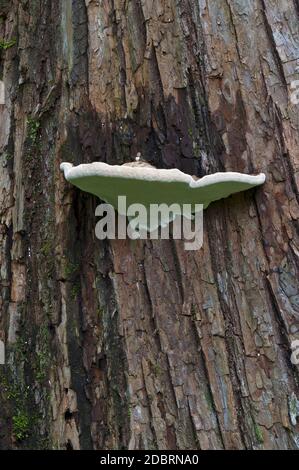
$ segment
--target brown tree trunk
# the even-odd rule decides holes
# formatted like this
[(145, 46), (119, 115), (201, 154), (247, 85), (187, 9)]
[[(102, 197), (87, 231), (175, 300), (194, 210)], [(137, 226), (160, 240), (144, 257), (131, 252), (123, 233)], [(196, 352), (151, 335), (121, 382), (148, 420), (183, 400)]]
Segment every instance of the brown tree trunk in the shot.
[[(299, 79), (299, 0), (9, 0), (0, 0), (0, 79), (5, 83), (5, 104), (0, 106), (0, 335), (6, 346), (6, 365), (0, 367), (0, 448), (101, 449), (290, 449), (299, 447), (299, 411), (298, 368), (290, 361), (292, 340), (299, 339), (299, 259), (298, 202), (299, 134), (298, 105), (292, 98), (293, 82)], [(265, 186), (210, 205), (204, 216), (204, 247), (197, 252), (185, 251), (181, 241), (127, 241), (100, 242), (94, 235), (96, 199), (66, 183), (58, 167), (62, 161), (80, 162), (103, 161), (113, 164), (133, 161), (138, 152), (157, 168), (174, 168), (199, 176), (219, 171), (265, 172), (267, 179)]]

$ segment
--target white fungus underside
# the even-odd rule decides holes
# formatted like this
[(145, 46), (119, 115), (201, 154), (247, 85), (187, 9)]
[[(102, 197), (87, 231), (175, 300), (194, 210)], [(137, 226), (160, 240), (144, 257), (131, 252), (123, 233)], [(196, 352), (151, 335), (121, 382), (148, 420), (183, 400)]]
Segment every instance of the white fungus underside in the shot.
[[(88, 164), (81, 164), (74, 167), (69, 163), (62, 163), (60, 167), (68, 181), (81, 189), (97, 196), (117, 209), (117, 196), (127, 196), (127, 206), (138, 202), (148, 208), (150, 204), (160, 204), (165, 203), (169, 205), (175, 203), (180, 205), (187, 204), (202, 204), (205, 209), (212, 202), (229, 196), (235, 193), (263, 184), (265, 180), (265, 174), (250, 175), (233, 172), (221, 172), (205, 176), (199, 179), (195, 179), (177, 169), (159, 169), (143, 166), (139, 167), (123, 165), (110, 165), (100, 162), (96, 162)], [(170, 218), (162, 221), (161, 225), (169, 224)], [(145, 227), (151, 231), (157, 227)]]

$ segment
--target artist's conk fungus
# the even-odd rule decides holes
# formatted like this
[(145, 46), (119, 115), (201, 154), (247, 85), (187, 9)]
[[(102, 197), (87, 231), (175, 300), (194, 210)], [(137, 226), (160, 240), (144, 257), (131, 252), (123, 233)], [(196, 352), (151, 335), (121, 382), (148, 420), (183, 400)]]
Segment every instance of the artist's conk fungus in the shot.
[(263, 184), (265, 180), (265, 174), (250, 175), (233, 172), (220, 172), (197, 179), (176, 169), (158, 169), (143, 163), (136, 163), (112, 166), (101, 162), (95, 162), (88, 164), (81, 164), (74, 167), (69, 163), (62, 163), (60, 168), (64, 173), (66, 180), (83, 190), (97, 196), (117, 209), (118, 205), (118, 196), (126, 196), (127, 207), (132, 204), (137, 203), (142, 204), (147, 208), (152, 204), (179, 204), (182, 208), (182, 204), (202, 204), (204, 209), (208, 207), (210, 203), (256, 186)]

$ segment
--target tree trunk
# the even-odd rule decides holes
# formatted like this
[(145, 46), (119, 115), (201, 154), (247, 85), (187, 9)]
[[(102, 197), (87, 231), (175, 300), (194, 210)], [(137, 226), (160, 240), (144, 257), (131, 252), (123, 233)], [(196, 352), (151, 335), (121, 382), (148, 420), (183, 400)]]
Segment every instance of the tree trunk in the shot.
[[(5, 343), (6, 365), (0, 367), (0, 448), (101, 449), (288, 449), (299, 447), (299, 410), (298, 367), (291, 362), (291, 343), (299, 337), (299, 253), (298, 206), (299, 134), (298, 104), (294, 96), (294, 82), (299, 79), (299, 0), (51, 0), (0, 0), (0, 78), (5, 84), (5, 104), (0, 106), (0, 338)], [(62, 161), (77, 163), (97, 161), (120, 164), (134, 160), (138, 152), (157, 168), (176, 168), (198, 177), (218, 171), (264, 172), (268, 179), (263, 187), (212, 204), (204, 214), (204, 246), (197, 252), (185, 251), (183, 241), (161, 240), (100, 242), (95, 236), (95, 208), (99, 200), (68, 185), (58, 167)]]

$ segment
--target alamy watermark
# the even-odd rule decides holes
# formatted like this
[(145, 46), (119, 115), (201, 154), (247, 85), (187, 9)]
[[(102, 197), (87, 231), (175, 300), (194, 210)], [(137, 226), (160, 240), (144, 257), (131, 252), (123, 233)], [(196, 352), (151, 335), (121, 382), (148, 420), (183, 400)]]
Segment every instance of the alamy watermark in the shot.
[(134, 240), (139, 239), (171, 239), (184, 240), (184, 246), (186, 250), (197, 250), (201, 248), (203, 243), (203, 205), (199, 204), (184, 204), (182, 205), (174, 203), (170, 205), (164, 203), (158, 204), (150, 204), (148, 208), (142, 204), (136, 203), (132, 204), (127, 207), (127, 200), (126, 196), (118, 196), (117, 215), (115, 208), (109, 204), (101, 204), (96, 208), (95, 215), (101, 217), (95, 228), (96, 237), (101, 240), (108, 239), (112, 240), (129, 238)]
[(292, 81), (290, 86), (292, 91), (291, 94), (291, 100), (292, 104), (297, 105), (299, 104), (299, 80), (296, 80)]
[(291, 357), (291, 361), (294, 365), (298, 365), (299, 363), (299, 340), (294, 340), (293, 342), (292, 340), (291, 347), (292, 352)]
[(5, 87), (4, 82), (0, 80), (0, 105), (4, 105), (5, 103)]
[(0, 365), (4, 365), (5, 363), (5, 346), (3, 341), (1, 339), (0, 342)]

